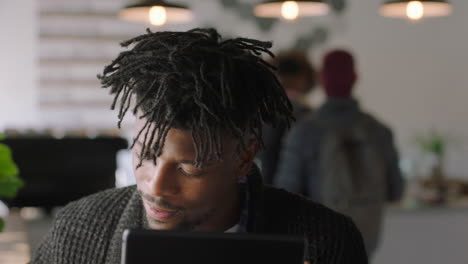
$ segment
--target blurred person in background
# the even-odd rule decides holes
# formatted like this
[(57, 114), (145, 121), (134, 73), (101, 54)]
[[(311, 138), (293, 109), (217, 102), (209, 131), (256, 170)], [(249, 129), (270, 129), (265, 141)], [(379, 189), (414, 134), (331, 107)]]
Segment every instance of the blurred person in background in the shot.
[(357, 100), (353, 98), (352, 94), (357, 78), (353, 56), (348, 52), (343, 50), (334, 50), (324, 56), (320, 77), (321, 84), (327, 96), (325, 103), (315, 112), (306, 117), (293, 127), (285, 143), (281, 156), (281, 161), (275, 183), (277, 187), (282, 187), (289, 191), (302, 194), (314, 201), (320, 202), (339, 212), (351, 216), (362, 233), (369, 256), (373, 254), (377, 247), (385, 203), (400, 200), (403, 190), (403, 181), (398, 164), (399, 160), (391, 130), (371, 115), (361, 110)]
[(109, 64), (99, 77), (104, 88), (108, 88), (115, 97), (112, 109), (119, 103), (119, 124), (129, 111), (138, 116), (134, 126), (133, 163), (136, 186), (107, 190), (71, 203), (59, 212), (50, 231), (33, 255), (32, 263), (121, 263), (122, 232), (127, 228), (208, 232), (241, 232), (303, 236), (307, 245), (304, 260), (314, 264), (353, 263), (368, 263), (361, 235), (350, 218), (297, 195), (264, 185), (259, 170), (253, 162), (262, 140), (260, 131), (264, 123), (290, 122), (292, 118), (292, 107), (283, 89), (272, 71), (272, 66), (259, 57), (263, 53), (270, 54), (271, 43), (252, 39), (238, 38), (221, 41), (221, 36), (213, 29), (195, 29), (187, 32), (150, 32), (122, 43), (124, 47), (132, 46)]
[[(298, 51), (288, 51), (279, 53), (271, 62), (277, 69), (276, 74), (293, 106), (293, 115), (297, 122), (312, 110), (311, 108), (302, 102), (303, 96), (312, 90), (316, 83), (316, 74), (314, 68), (305, 53)], [(270, 126), (264, 126), (263, 131), (264, 149), (258, 153), (257, 158), (266, 184), (273, 184), (273, 179), (277, 169), (283, 141), (289, 129), (285, 122), (281, 122), (274, 127)]]

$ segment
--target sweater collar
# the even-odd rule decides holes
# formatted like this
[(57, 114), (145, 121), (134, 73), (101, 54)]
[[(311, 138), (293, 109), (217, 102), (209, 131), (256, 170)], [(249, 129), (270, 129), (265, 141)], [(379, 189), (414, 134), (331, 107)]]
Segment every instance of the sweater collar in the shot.
[(331, 112), (336, 111), (339, 109), (345, 109), (349, 111), (357, 111), (359, 108), (359, 104), (356, 99), (350, 98), (345, 98), (329, 97), (318, 110), (320, 112)]
[(330, 97), (325, 102), (317, 111), (317, 117), (320, 121), (324, 122), (338, 125), (343, 124), (347, 125), (353, 122), (358, 118), (360, 114), (360, 109), (359, 104), (356, 99), (348, 98), (338, 98)]

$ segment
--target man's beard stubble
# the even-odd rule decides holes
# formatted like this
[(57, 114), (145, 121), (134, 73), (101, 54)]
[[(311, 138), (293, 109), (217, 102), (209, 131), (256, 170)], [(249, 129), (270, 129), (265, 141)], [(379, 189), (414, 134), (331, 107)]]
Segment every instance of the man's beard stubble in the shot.
[[(193, 231), (199, 226), (203, 224), (211, 218), (217, 211), (214, 207), (205, 213), (195, 219), (188, 219), (186, 215), (178, 225), (170, 230), (174, 231), (179, 231), (186, 232)], [(160, 208), (164, 208), (170, 210), (176, 210), (181, 213), (189, 211), (185, 208), (173, 205), (166, 201), (161, 198), (156, 198), (137, 190), (138, 193), (143, 202), (144, 201), (157, 206)], [(145, 208), (143, 207), (144, 220), (143, 223), (145, 228), (150, 229), (157, 229), (152, 227), (153, 226), (162, 224), (163, 223), (148, 216)]]

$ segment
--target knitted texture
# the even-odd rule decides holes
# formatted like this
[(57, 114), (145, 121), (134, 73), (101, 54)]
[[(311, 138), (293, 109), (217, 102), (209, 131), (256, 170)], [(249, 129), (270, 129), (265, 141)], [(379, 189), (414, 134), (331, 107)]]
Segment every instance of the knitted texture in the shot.
[[(116, 264), (120, 263), (121, 255), (122, 233), (125, 228), (141, 228), (145, 226), (141, 199), (134, 186), (124, 188), (107, 190), (82, 199), (68, 205), (60, 211), (56, 217), (52, 228), (40, 245), (34, 252), (31, 264), (50, 264), (97, 263)], [(284, 234), (304, 236), (308, 243), (306, 259), (315, 264), (351, 263), (356, 264), (367, 263), (367, 258), (361, 236), (350, 219), (325, 207), (288, 192), (263, 185), (258, 179), (261, 175), (256, 175), (254, 183), (249, 186), (250, 199), (247, 208), (249, 216), (246, 231), (261, 234)]]

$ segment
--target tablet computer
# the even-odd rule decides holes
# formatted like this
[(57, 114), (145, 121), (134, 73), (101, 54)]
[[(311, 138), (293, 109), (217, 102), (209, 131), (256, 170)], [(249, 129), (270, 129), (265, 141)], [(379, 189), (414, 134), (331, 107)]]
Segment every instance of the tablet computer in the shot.
[(207, 264), (258, 264), (262, 263), (275, 264), (304, 264), (304, 238), (300, 237), (264, 235), (246, 233), (218, 233), (184, 232), (127, 229), (123, 234), (122, 259), (121, 264), (180, 264), (194, 263)]

